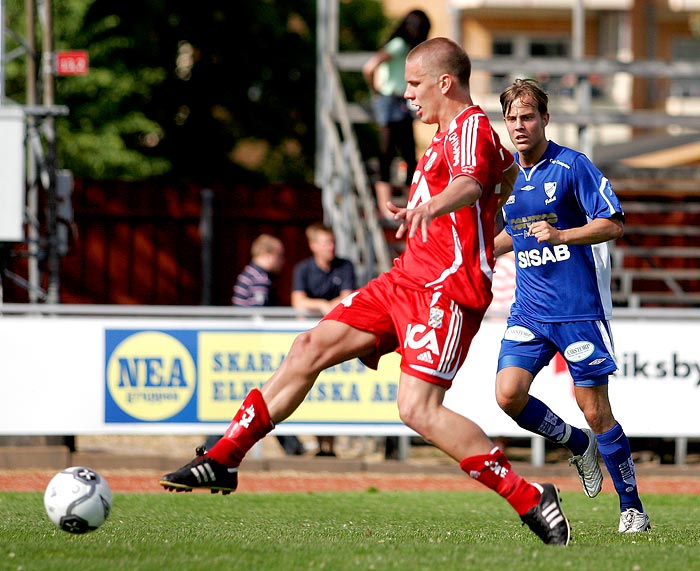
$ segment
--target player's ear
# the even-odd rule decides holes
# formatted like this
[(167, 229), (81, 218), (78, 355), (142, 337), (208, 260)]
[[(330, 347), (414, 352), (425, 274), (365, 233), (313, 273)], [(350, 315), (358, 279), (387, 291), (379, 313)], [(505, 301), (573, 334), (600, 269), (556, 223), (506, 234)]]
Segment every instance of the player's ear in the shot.
[(451, 86), (452, 82), (452, 77), (448, 74), (441, 74), (438, 79), (438, 83), (442, 93), (446, 93)]
[(548, 112), (543, 115), (543, 126), (545, 127), (548, 125), (550, 117), (550, 115)]

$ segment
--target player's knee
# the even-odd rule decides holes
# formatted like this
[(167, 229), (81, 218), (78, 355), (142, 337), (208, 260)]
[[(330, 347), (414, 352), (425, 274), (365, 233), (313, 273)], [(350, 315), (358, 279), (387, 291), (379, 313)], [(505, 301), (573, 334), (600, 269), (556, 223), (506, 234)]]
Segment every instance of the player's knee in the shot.
[(505, 382), (497, 382), (496, 389), (496, 399), (500, 408), (510, 416), (515, 416), (521, 412), (527, 402), (527, 392), (523, 393), (516, 385)]
[(415, 431), (422, 436), (427, 437), (426, 432), (426, 428), (429, 424), (424, 403), (420, 404), (406, 399), (401, 399), (398, 403), (398, 410), (401, 421), (407, 426)]
[(398, 404), (398, 411), (400, 420), (407, 426), (411, 428), (415, 418), (416, 418), (415, 407), (404, 399), (399, 399)]
[(312, 364), (319, 360), (321, 353), (321, 348), (311, 332), (307, 331), (299, 334), (295, 339), (288, 353), (285, 357), (285, 361), (288, 367), (300, 367), (308, 370), (314, 368)]
[(596, 434), (600, 434), (612, 428), (617, 423), (609, 406), (594, 404), (589, 406), (583, 411), (586, 421), (589, 426)]

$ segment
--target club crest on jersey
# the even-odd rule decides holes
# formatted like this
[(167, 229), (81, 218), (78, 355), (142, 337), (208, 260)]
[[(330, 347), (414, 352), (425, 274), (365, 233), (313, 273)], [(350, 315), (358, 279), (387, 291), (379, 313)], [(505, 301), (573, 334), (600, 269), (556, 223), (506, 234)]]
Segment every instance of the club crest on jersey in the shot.
[(430, 314), (428, 324), (428, 326), (434, 328), (434, 329), (441, 328), (443, 320), (444, 312), (441, 308), (431, 307), (430, 310)]
[(548, 204), (556, 200), (556, 196), (555, 195), (557, 187), (557, 182), (544, 182), (544, 188), (545, 194), (549, 197), (545, 200), (545, 204)]

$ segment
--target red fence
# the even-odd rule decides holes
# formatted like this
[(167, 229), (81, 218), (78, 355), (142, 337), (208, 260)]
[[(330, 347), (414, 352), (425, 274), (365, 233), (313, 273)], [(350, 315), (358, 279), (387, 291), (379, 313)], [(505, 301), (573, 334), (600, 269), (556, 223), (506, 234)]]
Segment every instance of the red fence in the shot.
[[(208, 296), (212, 305), (229, 305), (235, 277), (249, 260), (251, 242), (262, 232), (278, 236), (286, 246), (286, 264), (277, 282), (280, 303), (288, 306), (293, 264), (309, 255), (304, 229), (310, 223), (322, 219), (321, 192), (314, 186), (298, 187), (272, 185), (256, 189), (244, 187), (212, 188), (212, 227), (210, 276), (205, 276), (202, 235), (200, 229), (202, 209), (202, 187), (143, 182), (137, 183), (76, 181), (73, 197), (74, 234), (69, 253), (60, 260), (60, 302), (66, 303), (179, 305), (199, 305), (206, 297), (204, 288), (210, 283)], [(4, 301), (9, 302), (26, 302), (29, 296), (24, 289), (5, 280)], [(27, 276), (26, 261), (14, 256), (7, 267), (20, 276)]]
[[(286, 248), (286, 265), (276, 283), (281, 305), (288, 305), (293, 264), (309, 255), (304, 229), (310, 223), (322, 219), (321, 191), (314, 186), (212, 187), (212, 221), (211, 266), (207, 276), (203, 263), (203, 244), (200, 229), (202, 210), (202, 188), (187, 184), (178, 185), (159, 182), (94, 182), (77, 180), (73, 195), (74, 235), (69, 252), (60, 262), (60, 302), (65, 303), (170, 305), (199, 305), (207, 297), (212, 305), (229, 305), (234, 279), (249, 259), (250, 246), (255, 237), (264, 232), (280, 237)], [(623, 202), (664, 203), (664, 211), (627, 212), (626, 236), (617, 243), (621, 246), (697, 246), (697, 234), (655, 232), (654, 228), (685, 227), (697, 228), (700, 223), (700, 197), (694, 194), (670, 193), (666, 190), (639, 192), (626, 187), (624, 181), (616, 181), (616, 189)], [(631, 268), (671, 268), (698, 268), (698, 260), (672, 256), (661, 260), (628, 256), (625, 265)], [(28, 291), (4, 278), (4, 302), (22, 302), (28, 301)], [(26, 257), (14, 256), (9, 259), (8, 269), (22, 277), (27, 277)], [(43, 289), (47, 287), (45, 266), (42, 260)], [(644, 233), (634, 233), (634, 227), (646, 229)], [(641, 284), (641, 290), (647, 289), (654, 284)]]

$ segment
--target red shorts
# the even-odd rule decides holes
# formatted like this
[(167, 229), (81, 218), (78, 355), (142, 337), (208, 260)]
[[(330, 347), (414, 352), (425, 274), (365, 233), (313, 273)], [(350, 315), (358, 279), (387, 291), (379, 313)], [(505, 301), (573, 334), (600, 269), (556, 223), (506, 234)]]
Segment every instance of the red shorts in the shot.
[(401, 370), (407, 374), (449, 389), (455, 375), (465, 360), (469, 347), (481, 324), (483, 313), (466, 311), (449, 298), (435, 290), (408, 288), (393, 282), (385, 273), (344, 299), (324, 319), (339, 321), (360, 330), (373, 333), (377, 339), (374, 353), (362, 357), (361, 361), (370, 368), (376, 369), (380, 356), (396, 350), (401, 356)]

